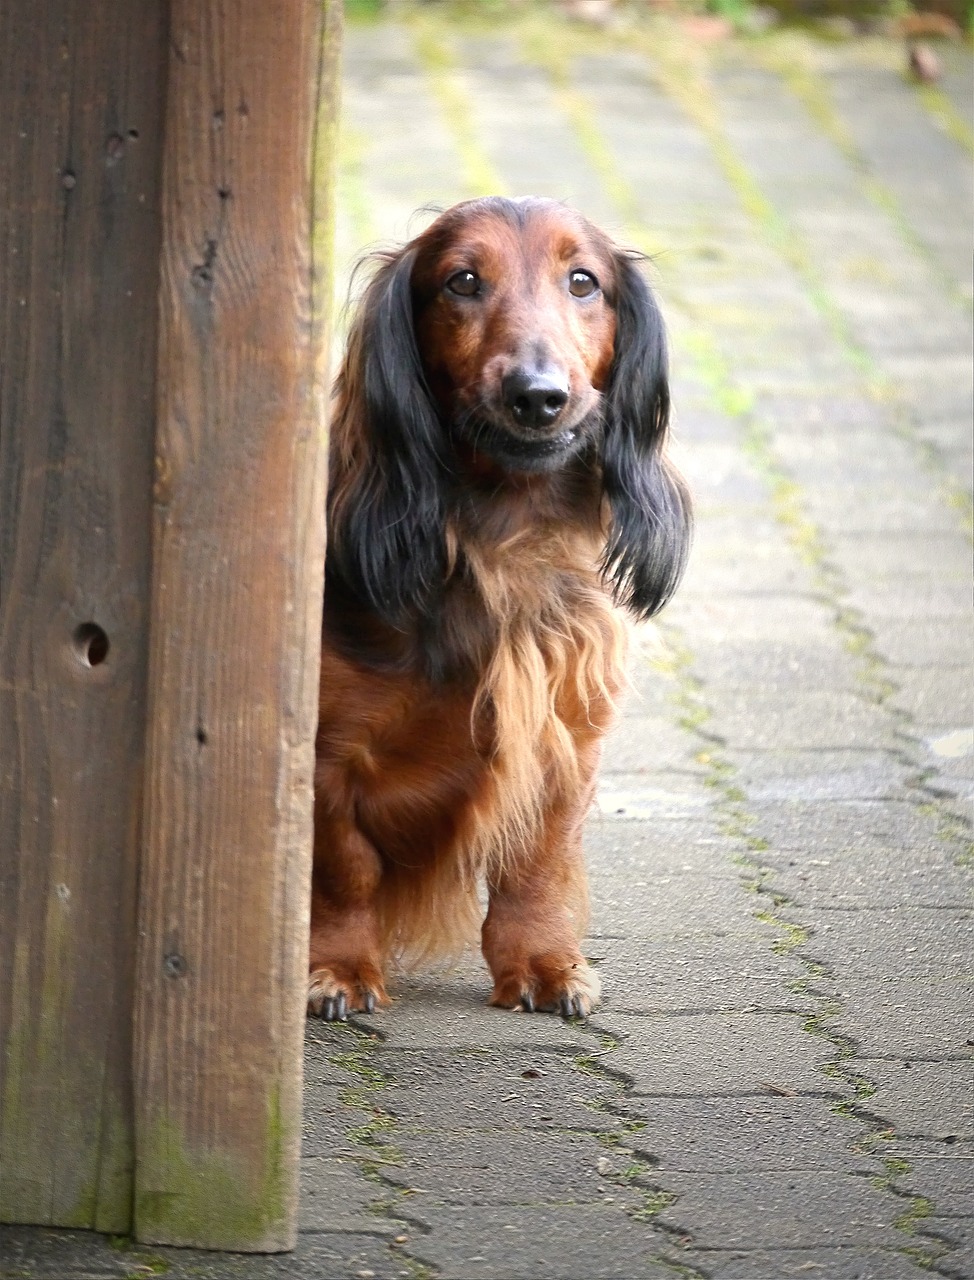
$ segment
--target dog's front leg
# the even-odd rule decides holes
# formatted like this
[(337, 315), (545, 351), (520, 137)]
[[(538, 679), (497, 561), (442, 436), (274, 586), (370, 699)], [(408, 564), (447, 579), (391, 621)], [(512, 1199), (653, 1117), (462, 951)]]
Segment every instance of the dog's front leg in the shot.
[(495, 983), (489, 1004), (524, 1011), (551, 1011), (566, 1017), (587, 1015), (599, 999), (600, 981), (579, 950), (579, 942), (588, 920), (588, 894), (582, 847), (582, 828), (592, 788), (585, 787), (585, 803), (564, 801), (551, 804), (531, 848), (489, 882), (489, 907), (482, 931), (483, 952)]
[(312, 890), (308, 1011), (330, 1021), (344, 1021), (348, 1012), (358, 1010), (373, 1014), (377, 1006), (388, 1004), (383, 975), (383, 958), (375, 900), (382, 873), (380, 855), (351, 822), (328, 811), (320, 801), (316, 808), (314, 866)]

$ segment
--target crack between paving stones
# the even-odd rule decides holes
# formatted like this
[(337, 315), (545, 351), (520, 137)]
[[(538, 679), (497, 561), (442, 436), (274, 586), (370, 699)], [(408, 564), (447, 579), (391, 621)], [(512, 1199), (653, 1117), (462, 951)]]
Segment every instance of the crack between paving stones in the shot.
[[(864, 1174), (875, 1188), (902, 1202), (905, 1209), (892, 1221), (895, 1228), (914, 1238), (921, 1237), (932, 1246), (904, 1245), (898, 1250), (917, 1264), (953, 1280), (961, 1280), (949, 1265), (949, 1255), (958, 1245), (920, 1224), (934, 1212), (930, 1199), (899, 1189), (895, 1179), (910, 1171), (907, 1162), (883, 1156), (876, 1148), (893, 1137), (889, 1121), (869, 1109), (866, 1101), (877, 1092), (876, 1083), (847, 1064), (861, 1055), (854, 1039), (828, 1025), (844, 1012), (846, 1006), (838, 997), (821, 995), (812, 984), (814, 979), (836, 980), (829, 965), (805, 953), (814, 931), (787, 918), (782, 912), (799, 910), (789, 896), (773, 888), (775, 870), (759, 859), (768, 848), (767, 842), (751, 833), (755, 821), (745, 808), (746, 794), (734, 782), (737, 770), (728, 760), (712, 760), (714, 804), (726, 834), (741, 842), (745, 851), (733, 858), (741, 870), (741, 881), (747, 890), (770, 900), (769, 908), (755, 910), (754, 917), (780, 930), (784, 936), (771, 948), (780, 954), (791, 954), (806, 970), (806, 976), (789, 984), (794, 992), (804, 994), (819, 1006), (815, 1013), (801, 1016), (804, 1031), (831, 1044), (836, 1056), (818, 1069), (847, 1087), (853, 1095), (830, 1103), (831, 1111), (860, 1123), (867, 1132), (851, 1149), (874, 1157), (884, 1169), (879, 1175)], [(678, 684), (674, 700), (678, 712), (688, 703), (694, 714), (681, 714), (679, 723), (711, 746), (715, 736), (702, 728), (712, 713), (703, 700), (703, 683), (691, 674), (692, 654), (673, 625), (662, 624), (659, 631), (668, 639), (673, 656), (669, 670)]]
[(580, 1032), (592, 1038), (601, 1048), (573, 1056), (573, 1065), (579, 1072), (606, 1080), (618, 1088), (616, 1100), (592, 1099), (587, 1105), (619, 1120), (624, 1134), (591, 1131), (594, 1140), (606, 1150), (631, 1162), (623, 1171), (610, 1166), (599, 1172), (612, 1184), (638, 1192), (643, 1202), (639, 1209), (624, 1208), (628, 1215), (650, 1225), (667, 1239), (673, 1249), (683, 1250), (684, 1256), (662, 1252), (651, 1255), (651, 1259), (675, 1275), (691, 1280), (708, 1280), (709, 1273), (690, 1262), (685, 1253), (698, 1247), (689, 1229), (659, 1221), (659, 1215), (665, 1210), (673, 1210), (680, 1198), (660, 1182), (658, 1171), (660, 1160), (653, 1152), (639, 1149), (636, 1136), (646, 1123), (625, 1105), (626, 1097), (638, 1097), (634, 1090), (634, 1080), (629, 1074), (606, 1064), (604, 1058), (617, 1050), (625, 1038), (597, 1025), (590, 1019), (574, 1023)]
[(434, 1280), (440, 1271), (434, 1264), (417, 1256), (417, 1245), (404, 1229), (421, 1238), (432, 1233), (428, 1226), (405, 1211), (402, 1202), (413, 1190), (391, 1179), (381, 1171), (387, 1167), (403, 1168), (406, 1159), (390, 1139), (401, 1127), (393, 1114), (381, 1106), (379, 1099), (394, 1077), (372, 1061), (372, 1051), (386, 1040), (385, 1034), (351, 1016), (347, 1022), (330, 1024), (318, 1042), (327, 1051), (324, 1034), (335, 1037), (335, 1049), (339, 1051), (338, 1037), (348, 1038), (349, 1049), (328, 1054), (327, 1061), (357, 1078), (362, 1083), (342, 1089), (341, 1102), (350, 1110), (358, 1110), (371, 1116), (364, 1124), (345, 1127), (345, 1136), (350, 1148), (343, 1155), (354, 1160), (363, 1179), (381, 1188), (385, 1195), (367, 1205), (367, 1211), (399, 1227), (399, 1234), (391, 1240), (383, 1233), (392, 1256), (409, 1274), (410, 1280)]

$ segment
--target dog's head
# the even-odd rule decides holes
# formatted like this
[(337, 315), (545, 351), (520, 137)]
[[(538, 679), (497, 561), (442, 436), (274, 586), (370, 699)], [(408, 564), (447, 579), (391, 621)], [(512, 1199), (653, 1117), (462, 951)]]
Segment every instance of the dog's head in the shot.
[(463, 205), (443, 215), (423, 237), (411, 277), (415, 329), (428, 386), (455, 441), (487, 455), (506, 469), (531, 472), (557, 469), (599, 432), (601, 402), (612, 371), (616, 323), (617, 274), (614, 256), (605, 237), (576, 213), (550, 202), (494, 200)]
[(684, 486), (663, 455), (669, 410), (665, 332), (657, 305), (633, 258), (579, 214), (552, 200), (493, 198), (456, 205), (398, 253), (385, 256), (360, 304), (339, 381), (330, 532), (332, 565), (378, 612), (393, 622), (434, 593), (446, 573), (445, 523), (452, 493), (470, 459), (484, 456), (499, 473), (554, 473), (583, 458), (600, 476), (608, 514), (604, 571), (616, 597), (639, 616), (650, 616), (668, 599), (682, 572), (689, 544), (689, 504)]

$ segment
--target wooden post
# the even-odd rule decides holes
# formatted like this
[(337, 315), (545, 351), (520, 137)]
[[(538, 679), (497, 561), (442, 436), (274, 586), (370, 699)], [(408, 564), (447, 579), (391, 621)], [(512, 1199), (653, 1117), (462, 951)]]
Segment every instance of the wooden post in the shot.
[(136, 1235), (144, 1241), (263, 1251), (294, 1245), (301, 1118), (301, 1061), (307, 968), (311, 831), (324, 531), (323, 303), (330, 285), (314, 271), (315, 163), (319, 91), (333, 48), (320, 0), (173, 0), (163, 179), (159, 380), (146, 777), (135, 1023)]
[(159, 183), (165, 43), (161, 3), (4, 0), (0, 10), (0, 329), (0, 1219), (127, 1231), (130, 1220), (132, 1149), (131, 1062), (132, 973), (145, 707), (159, 242)]
[(0, 36), (0, 578), (0, 1219), (134, 1231), (140, 1240), (255, 1250), (290, 1248), (295, 1229), (324, 499), (324, 373), (329, 154), (336, 96), (338, 0), (160, 0), (131, 7), (118, 0), (5, 0)]

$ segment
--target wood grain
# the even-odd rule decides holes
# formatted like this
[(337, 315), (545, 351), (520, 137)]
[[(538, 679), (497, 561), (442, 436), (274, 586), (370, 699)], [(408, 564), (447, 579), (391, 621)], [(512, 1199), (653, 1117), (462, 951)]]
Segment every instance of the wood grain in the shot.
[(132, 1172), (131, 1009), (146, 673), (159, 234), (158, 201), (165, 36), (161, 3), (6, 0), (0, 9), (0, 869), (0, 1219), (124, 1231), (129, 1228)]
[(144, 826), (135, 1025), (136, 1233), (144, 1241), (263, 1250), (288, 1248), (294, 1240), (300, 1131), (301, 1059), (306, 975), (313, 755), (319, 651), (325, 474), (322, 299), (331, 285), (316, 268), (313, 214), (323, 195), (315, 191), (317, 142), (332, 116), (318, 105), (322, 89), (334, 102), (339, 4), (308, 0), (177, 0), (172, 5), (162, 213), (158, 427), (154, 500), (152, 612)]

